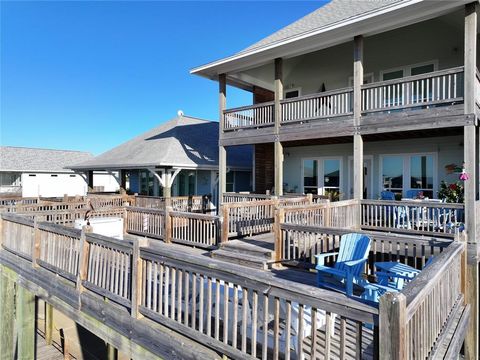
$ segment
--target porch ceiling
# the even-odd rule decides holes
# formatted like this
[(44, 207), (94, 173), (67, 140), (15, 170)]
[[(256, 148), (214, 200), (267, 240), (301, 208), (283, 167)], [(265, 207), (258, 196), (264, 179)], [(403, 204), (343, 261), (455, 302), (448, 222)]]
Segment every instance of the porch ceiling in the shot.
[[(410, 139), (427, 138), (436, 137), (455, 136), (463, 134), (463, 127), (453, 127), (451, 128), (441, 128), (424, 130), (383, 133), (364, 135), (363, 138), (365, 142), (384, 141), (393, 140)], [(327, 145), (332, 144), (353, 143), (353, 137), (349, 136), (342, 137), (313, 139), (311, 139), (283, 142), (283, 147), (293, 147), (315, 145)]]

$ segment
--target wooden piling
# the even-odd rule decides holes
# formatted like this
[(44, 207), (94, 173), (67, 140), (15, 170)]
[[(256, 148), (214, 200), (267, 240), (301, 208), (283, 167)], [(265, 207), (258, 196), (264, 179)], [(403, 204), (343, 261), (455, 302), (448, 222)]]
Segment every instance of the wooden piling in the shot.
[(35, 343), (35, 295), (21, 286), (16, 286), (16, 312), (17, 344), (17, 359), (22, 360), (28, 360), (35, 359), (35, 352), (36, 348)]
[(14, 303), (14, 296), (15, 286), (13, 281), (6, 276), (4, 266), (0, 265), (0, 321), (2, 332), (0, 339), (0, 354), (6, 359), (13, 359), (15, 350), (14, 341), (15, 316)]

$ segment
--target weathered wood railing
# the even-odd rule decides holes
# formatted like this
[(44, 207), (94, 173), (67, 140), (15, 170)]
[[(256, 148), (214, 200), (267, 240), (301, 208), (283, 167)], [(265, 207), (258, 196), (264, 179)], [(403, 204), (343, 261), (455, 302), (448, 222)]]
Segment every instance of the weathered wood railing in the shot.
[(88, 204), (84, 201), (76, 202), (67, 202), (63, 203), (51, 202), (42, 202), (27, 204), (19, 204), (0, 208), (0, 212), (22, 213), (33, 212), (58, 211), (73, 211), (88, 208)]
[(325, 118), (325, 119), (334, 117), (351, 115), (353, 112), (353, 104), (352, 100), (353, 94), (353, 88), (346, 88), (308, 95), (290, 99), (281, 100), (282, 118), (282, 125), (299, 122)]
[[(41, 224), (36, 228), (31, 220), (12, 214), (5, 214), (1, 216), (3, 242), (0, 251), (15, 255), (46, 271), (42, 276), (45, 281), (50, 276), (58, 288), (64, 286), (68, 297), (75, 297), (76, 307), (82, 311), (83, 293), (88, 292), (126, 307), (130, 312), (134, 320), (141, 315), (210, 347), (232, 358), (316, 358), (333, 356), (343, 358), (361, 358), (367, 351), (371, 357), (376, 351), (373, 333), (362, 325), (378, 323), (378, 312), (376, 308), (348, 298), (341, 294), (282, 279), (273, 274), (232, 264), (227, 267), (224, 262), (166, 247), (152, 248), (140, 248), (135, 244), (84, 232), (80, 233), (55, 224)], [(29, 258), (24, 251), (10, 248), (6, 244), (15, 243), (20, 239), (32, 249), (36, 249), (36, 231), (41, 231), (39, 252), (41, 261), (37, 261), (37, 250)], [(57, 275), (72, 280), (75, 284), (75, 288), (58, 281)], [(72, 266), (65, 267), (64, 263), (53, 260), (57, 254), (65, 261), (72, 261)], [(125, 316), (124, 312), (117, 310), (119, 317)], [(1, 257), (11, 262), (12, 257)], [(106, 302), (103, 307), (113, 306)]]
[[(468, 308), (465, 308), (464, 299), (464, 291), (465, 272), (462, 256), (465, 250), (464, 242), (452, 242), (442, 253), (435, 257), (432, 263), (417, 276), (398, 294), (388, 294), (380, 299), (380, 341), (382, 345), (381, 352), (386, 353), (399, 352), (406, 359), (426, 359), (435, 358), (436, 352), (441, 353), (438, 358), (444, 358), (443, 352), (448, 353), (443, 348), (445, 342), (450, 343), (452, 334), (458, 332), (457, 336), (460, 340), (457, 350), (445, 358), (457, 356), (465, 335), (465, 321), (468, 321)], [(458, 325), (463, 323), (463, 327)]]
[[(374, 275), (376, 270), (374, 262), (379, 261), (399, 261), (422, 270), (429, 258), (440, 253), (450, 244), (451, 240), (407, 235), (355, 230), (369, 235), (373, 241), (366, 270), (367, 274)], [(337, 251), (340, 245), (340, 239), (342, 235), (353, 231), (352, 230), (314, 226), (308, 226), (282, 223), (280, 227), (281, 231), (280, 261), (296, 262), (305, 267), (311, 267), (315, 265), (315, 255), (320, 253)]]
[(237, 236), (258, 234), (261, 233), (273, 231), (275, 200), (261, 200), (259, 201), (254, 201), (235, 203), (226, 203), (222, 205), (223, 228), (222, 231), (222, 242), (226, 242), (229, 236)]
[(197, 247), (210, 248), (217, 246), (220, 240), (220, 234), (221, 228), (220, 221), (220, 217), (218, 216), (185, 212), (167, 211), (167, 221), (172, 222), (168, 229), (170, 233), (166, 235), (171, 242), (179, 243)]
[(126, 210), (127, 215), (126, 222), (126, 231), (129, 233), (161, 239), (165, 240), (165, 210), (149, 208), (127, 207)]
[(136, 207), (145, 208), (149, 208), (164, 209), (165, 207), (165, 198), (163, 197), (150, 196), (136, 195), (135, 198), (135, 203), (131, 205)]
[(241, 202), (250, 201), (254, 201), (269, 200), (274, 196), (265, 194), (243, 193), (224, 193), (223, 196), (223, 203)]
[(22, 205), (31, 204), (35, 204), (39, 202), (41, 200), (37, 197), (21, 197), (17, 196), (13, 197), (7, 197), (4, 196), (0, 197), (0, 207), (9, 206)]
[(226, 131), (244, 128), (253, 128), (273, 126), (274, 122), (274, 102), (268, 102), (249, 106), (241, 107), (225, 110), (223, 114), (223, 131)]
[(198, 212), (202, 210), (202, 196), (178, 196), (176, 197), (166, 198), (165, 201), (166, 206), (171, 206), (174, 211), (189, 212), (191, 211)]
[(428, 235), (454, 237), (463, 223), (464, 209), (464, 204), (431, 202), (425, 201), (396, 201), (374, 200), (362, 200), (361, 203), (362, 210), (361, 223), (362, 228), (367, 229), (390, 231), (423, 234)]
[(89, 194), (87, 197), (87, 201), (91, 204), (94, 209), (106, 208), (111, 207), (120, 207), (126, 205), (124, 204), (129, 204), (134, 201), (133, 198), (127, 195), (99, 195)]
[(416, 107), (422, 107), (440, 105), (449, 105), (463, 101), (463, 67), (459, 67), (450, 69), (385, 81), (368, 84), (362, 86), (362, 112), (367, 113), (382, 111), (386, 111)]
[[(88, 209), (78, 209), (76, 210), (65, 210), (43, 211), (22, 213), (23, 216), (36, 220), (38, 222), (48, 222), (61, 225), (69, 226), (73, 226), (76, 219), (84, 219)], [(88, 217), (91, 218), (95, 218), (116, 217), (125, 218), (125, 208), (121, 207), (117, 208), (109, 208), (92, 211), (89, 212)]]
[(358, 207), (358, 201), (354, 200), (343, 200), (345, 201), (331, 202), (325, 201), (320, 203), (302, 206), (286, 207), (283, 210), (282, 219), (279, 221), (289, 224), (294, 224), (310, 226), (339, 227), (337, 228), (354, 228), (356, 224), (356, 218), (359, 210)]

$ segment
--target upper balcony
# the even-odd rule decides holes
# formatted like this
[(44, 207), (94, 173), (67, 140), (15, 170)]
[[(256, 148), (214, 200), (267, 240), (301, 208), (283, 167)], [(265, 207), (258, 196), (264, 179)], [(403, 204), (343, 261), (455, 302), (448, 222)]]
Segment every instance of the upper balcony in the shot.
[[(384, 32), (362, 35), (358, 44), (350, 40), (339, 41), (323, 48), (268, 59), (259, 65), (243, 68), (239, 67), (224, 73), (226, 84), (252, 92), (254, 105), (223, 110), (221, 144), (226, 146), (249, 143), (265, 143), (277, 140), (287, 142), (301, 140), (340, 137), (349, 137), (356, 133), (364, 135), (400, 132), (458, 127), (473, 123), (472, 111), (464, 111), (465, 84), (476, 83), (478, 97), (480, 83), (471, 70), (475, 64), (466, 63), (465, 42), (465, 12), (462, 8), (434, 18)], [(276, 110), (274, 98), (281, 99)], [(353, 54), (361, 54), (356, 61)], [(361, 70), (355, 72), (355, 63)], [(465, 68), (469, 75), (465, 77)]]
[[(383, 132), (416, 130), (421, 129), (462, 126), (469, 121), (464, 115), (464, 71), (462, 66), (448, 69), (367, 84), (361, 86), (361, 107), (362, 115), (359, 128), (355, 129), (353, 118), (353, 87), (317, 93), (281, 100), (281, 117), (279, 135), (280, 141), (287, 141), (317, 137), (345, 136), (352, 135), (356, 130), (363, 134)], [(222, 122), (222, 141), (226, 144), (233, 144), (245, 140), (252, 143), (273, 141), (275, 122), (274, 101), (248, 106), (224, 110)], [(480, 82), (478, 74), (476, 78), (477, 89), (480, 88)], [(480, 104), (478, 95), (476, 104)]]

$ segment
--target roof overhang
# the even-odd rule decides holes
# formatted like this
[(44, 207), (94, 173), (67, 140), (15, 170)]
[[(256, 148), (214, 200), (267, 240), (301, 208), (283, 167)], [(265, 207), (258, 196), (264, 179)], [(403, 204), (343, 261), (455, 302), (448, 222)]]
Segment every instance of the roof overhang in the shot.
[[(179, 168), (187, 170), (218, 170), (218, 164), (206, 165), (179, 164), (153, 164), (131, 165), (126, 164), (122, 165), (103, 165), (81, 166), (77, 166), (70, 168), (76, 172), (91, 171), (108, 171), (131, 170), (154, 169), (160, 170), (167, 168)], [(246, 167), (238, 166), (228, 166), (232, 169), (237, 170), (251, 170), (251, 167), (245, 166)]]
[(278, 57), (289, 58), (330, 47), (353, 40), (356, 35), (370, 36), (437, 17), (459, 9), (473, 0), (428, 1), (422, 0), (409, 0), (384, 7), (380, 9), (344, 20), (274, 43), (248, 51), (242, 52), (192, 69), (190, 73), (214, 80), (218, 80), (218, 74), (227, 74), (227, 81), (231, 85), (246, 89), (248, 85), (235, 78), (235, 73), (263, 65)]

